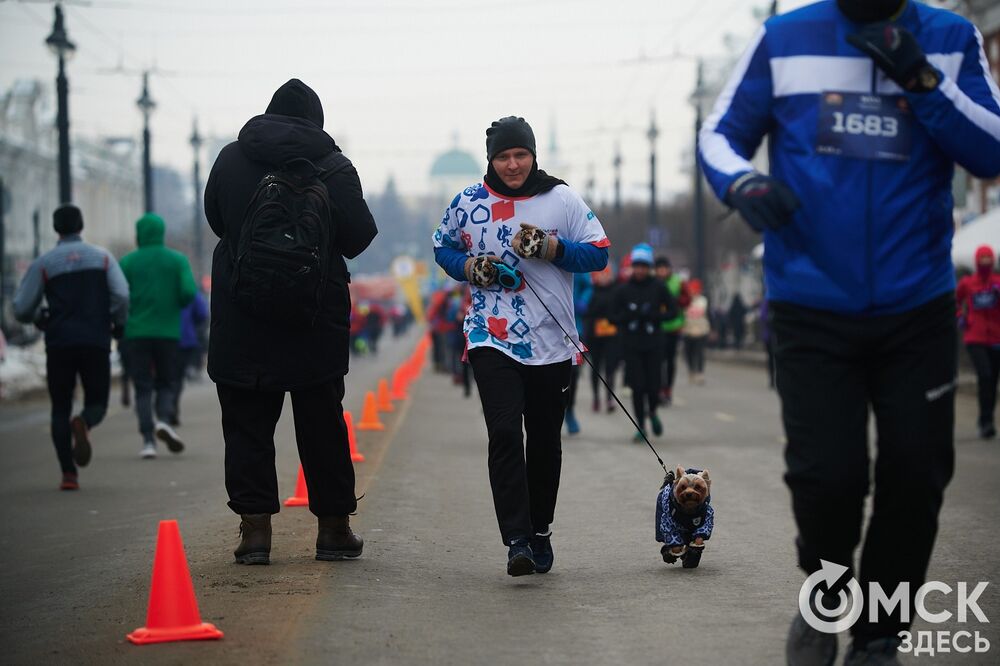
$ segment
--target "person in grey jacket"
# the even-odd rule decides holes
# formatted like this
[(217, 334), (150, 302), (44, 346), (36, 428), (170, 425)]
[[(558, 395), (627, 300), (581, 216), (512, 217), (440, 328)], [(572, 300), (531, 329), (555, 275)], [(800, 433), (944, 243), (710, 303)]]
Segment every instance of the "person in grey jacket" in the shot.
[[(113, 330), (118, 338), (126, 319), (129, 301), (128, 285), (117, 261), (106, 249), (85, 243), (81, 237), (83, 218), (80, 209), (71, 204), (63, 204), (53, 213), (53, 225), (60, 238), (56, 247), (36, 259), (25, 274), (15, 296), (14, 315), (21, 322), (33, 322), (45, 333), (47, 382), (52, 405), (51, 416), (51, 433), (63, 475), (60, 490), (75, 490), (79, 488), (77, 466), (87, 466), (91, 457), (90, 430), (102, 420), (106, 412), (110, 386), (110, 346)], [(78, 375), (83, 389), (83, 408), (78, 415), (72, 417), (73, 395)], [(43, 297), (48, 306), (42, 306)]]

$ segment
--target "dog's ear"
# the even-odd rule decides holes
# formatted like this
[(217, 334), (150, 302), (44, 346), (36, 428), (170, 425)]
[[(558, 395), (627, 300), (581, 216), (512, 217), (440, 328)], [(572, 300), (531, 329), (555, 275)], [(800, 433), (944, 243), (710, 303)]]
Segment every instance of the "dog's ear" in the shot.
[(677, 480), (678, 480), (684, 476), (685, 476), (685, 472), (684, 468), (678, 465), (675, 469), (674, 472), (676, 481)]
[(710, 490), (711, 482), (708, 470), (707, 469), (700, 472), (699, 474), (703, 479)]

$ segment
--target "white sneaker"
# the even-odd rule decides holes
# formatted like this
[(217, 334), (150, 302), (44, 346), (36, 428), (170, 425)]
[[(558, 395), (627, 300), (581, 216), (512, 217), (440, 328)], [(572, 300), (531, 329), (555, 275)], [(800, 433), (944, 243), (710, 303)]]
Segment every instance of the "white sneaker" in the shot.
[(167, 424), (162, 422), (157, 422), (155, 426), (155, 434), (157, 438), (164, 442), (170, 451), (175, 454), (183, 451), (184, 445), (179, 436), (173, 428)]
[(141, 458), (146, 459), (151, 459), (156, 458), (157, 454), (155, 442), (148, 441), (144, 443), (140, 453)]

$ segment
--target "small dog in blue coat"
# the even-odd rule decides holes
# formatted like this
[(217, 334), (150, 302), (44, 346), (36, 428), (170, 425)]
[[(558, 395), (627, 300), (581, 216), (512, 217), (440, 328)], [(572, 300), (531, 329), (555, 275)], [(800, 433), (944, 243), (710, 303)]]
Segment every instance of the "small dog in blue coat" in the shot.
[(708, 471), (691, 468), (685, 469), (679, 466), (674, 471), (667, 474), (658, 495), (655, 515), (656, 529), (656, 541), (662, 543), (661, 554), (664, 562), (671, 564), (680, 559), (684, 568), (696, 568), (699, 564), (705, 543), (711, 536), (714, 524), (714, 510), (710, 503), (710, 489), (711, 483)]

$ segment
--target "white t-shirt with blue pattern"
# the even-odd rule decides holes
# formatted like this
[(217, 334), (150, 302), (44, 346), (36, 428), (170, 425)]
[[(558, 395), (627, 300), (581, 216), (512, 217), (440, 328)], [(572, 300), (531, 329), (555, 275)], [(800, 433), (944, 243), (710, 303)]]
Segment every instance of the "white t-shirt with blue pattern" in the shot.
[(526, 365), (541, 365), (561, 362), (578, 356), (576, 349), (539, 301), (540, 297), (561, 325), (582, 348), (575, 325), (571, 274), (544, 260), (520, 258), (510, 245), (521, 223), (529, 223), (565, 240), (607, 247), (609, 243), (601, 223), (580, 196), (566, 185), (559, 185), (547, 192), (527, 198), (509, 198), (499, 195), (483, 184), (475, 184), (457, 195), (447, 209), (434, 237), (434, 246), (461, 250), (469, 256), (493, 255), (521, 274), (539, 296), (523, 284), (516, 292), (496, 284), (484, 289), (472, 287), (472, 301), (463, 326), (468, 348), (491, 347)]

